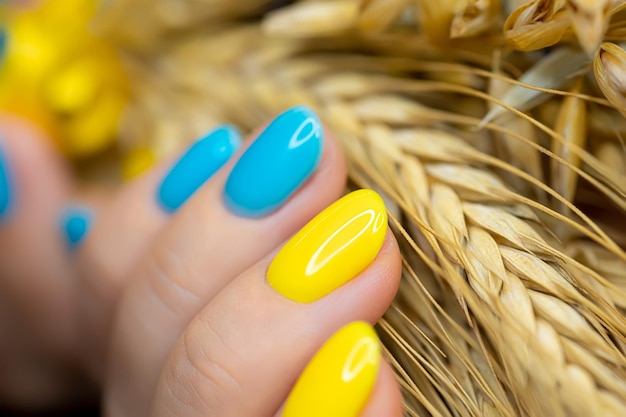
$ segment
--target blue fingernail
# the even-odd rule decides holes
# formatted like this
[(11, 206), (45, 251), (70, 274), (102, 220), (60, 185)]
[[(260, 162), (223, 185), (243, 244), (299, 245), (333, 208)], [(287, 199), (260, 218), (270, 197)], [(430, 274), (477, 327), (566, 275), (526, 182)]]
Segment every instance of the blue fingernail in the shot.
[(0, 65), (3, 62), (5, 54), (7, 43), (7, 34), (5, 29), (4, 28), (0, 28)]
[(224, 194), (225, 205), (232, 212), (241, 216), (257, 218), (262, 217), (276, 210), (308, 179), (319, 165), (322, 156), (323, 136), (323, 128), (316, 114), (306, 107), (300, 106), (290, 109), (276, 118), (245, 152), (234, 167), (226, 183)]
[(223, 126), (213, 131), (193, 144), (170, 171), (164, 179), (158, 190), (158, 200), (163, 208), (170, 213), (175, 211), (201, 186), (217, 171), (226, 163), (239, 147), (241, 143), (241, 138), (238, 132), (232, 126)]
[(91, 226), (93, 217), (92, 212), (86, 208), (77, 206), (66, 208), (62, 216), (61, 223), (61, 227), (68, 247), (73, 251), (85, 238)]
[(2, 149), (0, 147), (0, 220), (6, 218), (9, 213), (13, 194), (12, 190), (11, 181), (5, 155)]

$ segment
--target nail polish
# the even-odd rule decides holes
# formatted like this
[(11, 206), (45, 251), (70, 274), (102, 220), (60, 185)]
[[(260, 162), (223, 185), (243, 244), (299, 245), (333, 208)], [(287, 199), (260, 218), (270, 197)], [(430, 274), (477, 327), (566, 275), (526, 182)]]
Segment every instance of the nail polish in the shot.
[(0, 27), (0, 66), (3, 62), (6, 54), (7, 44), (7, 33), (5, 29)]
[(256, 218), (265, 216), (279, 208), (313, 173), (320, 163), (323, 143), (323, 128), (318, 118), (313, 111), (302, 106), (291, 109), (278, 116), (259, 136), (250, 146), (235, 165), (225, 185), (224, 196), (225, 205), (230, 211), (240, 216)]
[(387, 229), (387, 215), (384, 203), (381, 197), (373, 191), (364, 189), (352, 192), (332, 204), (314, 218), (291, 239), (277, 254), (269, 266), (267, 273), (268, 282), (275, 290), (291, 300), (304, 303), (316, 301), (352, 279), (365, 269), (376, 257), (384, 241)]
[(223, 126), (211, 132), (206, 136), (195, 142), (178, 161), (165, 177), (158, 190), (158, 200), (163, 208), (170, 213), (175, 212), (200, 187), (231, 158), (241, 144), (241, 137), (234, 127), (228, 126)]
[(0, 147), (0, 220), (1, 220), (7, 217), (10, 211), (13, 194), (11, 180), (9, 170), (6, 159), (4, 151)]
[(62, 216), (61, 223), (61, 227), (68, 247), (71, 251), (75, 250), (87, 235), (92, 223), (93, 216), (91, 211), (84, 207), (74, 206), (66, 209)]
[(374, 329), (366, 322), (353, 322), (340, 329), (324, 344), (309, 363), (296, 383), (286, 402), (282, 417), (357, 417), (365, 407), (373, 389), (379, 370), (381, 359), (380, 343)]

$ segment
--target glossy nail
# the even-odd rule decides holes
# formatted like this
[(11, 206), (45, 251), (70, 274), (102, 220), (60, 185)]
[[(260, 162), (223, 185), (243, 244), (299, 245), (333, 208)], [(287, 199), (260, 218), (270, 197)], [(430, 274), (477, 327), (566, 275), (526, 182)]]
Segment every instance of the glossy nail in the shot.
[(225, 126), (217, 129), (195, 142), (179, 160), (166, 176), (158, 189), (158, 200), (163, 208), (170, 213), (176, 211), (199, 188), (217, 171), (227, 162), (240, 146), (241, 138), (238, 132), (231, 126)]
[(340, 329), (324, 344), (309, 363), (298, 380), (286, 402), (283, 417), (357, 417), (363, 410), (371, 394), (377, 377), (381, 359), (380, 343), (373, 328), (365, 322), (353, 322)]
[(323, 129), (317, 116), (308, 108), (300, 106), (284, 112), (267, 127), (241, 157), (230, 174), (225, 187), (224, 196), (226, 207), (235, 214), (247, 217), (262, 217), (276, 210), (309, 178), (318, 166), (322, 157)]
[(0, 147), (0, 220), (6, 218), (9, 213), (11, 205), (13, 194), (10, 176), (5, 154)]
[(91, 226), (93, 217), (92, 213), (89, 209), (82, 207), (74, 206), (66, 209), (62, 216), (61, 222), (61, 226), (68, 248), (72, 251), (76, 249), (86, 236)]
[(374, 260), (383, 244), (387, 229), (387, 216), (384, 202), (378, 194), (370, 190), (357, 190), (338, 200), (315, 217), (290, 240), (277, 254), (270, 265), (267, 274), (268, 283), (277, 291), (289, 299), (305, 303), (312, 302), (326, 295), (358, 275)]

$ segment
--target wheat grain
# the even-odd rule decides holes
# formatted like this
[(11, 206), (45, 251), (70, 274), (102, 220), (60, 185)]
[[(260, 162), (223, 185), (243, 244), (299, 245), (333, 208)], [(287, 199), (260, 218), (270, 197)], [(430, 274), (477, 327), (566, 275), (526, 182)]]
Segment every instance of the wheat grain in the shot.
[(360, 4), (360, 8), (358, 20), (358, 25), (359, 29), (365, 32), (378, 32), (386, 29), (396, 22), (411, 2), (411, 0), (362, 0)]
[(594, 59), (593, 64), (594, 72), (598, 85), (606, 97), (616, 110), (626, 117), (626, 99), (624, 96), (626, 93), (626, 80), (624, 77), (626, 65), (626, 51), (614, 43), (605, 42), (599, 47)]
[(309, 2), (297, 3), (289, 7), (270, 13), (264, 21), (263, 26), (264, 31), (270, 35), (280, 35), (294, 37), (313, 37), (338, 34), (355, 27), (359, 8), (359, 0), (338, 0), (331, 2)]
[(612, 1), (610, 0), (567, 0), (567, 9), (569, 13), (571, 24), (580, 44), (587, 54), (592, 57), (603, 40), (609, 23)]
[(451, 23), (450, 36), (452, 38), (466, 37), (480, 35), (491, 30), (495, 27), (500, 26), (500, 1), (496, 0), (468, 0), (464, 8), (459, 8), (454, 17)]
[(555, 45), (566, 35), (570, 27), (570, 21), (564, 9), (565, 4), (565, 0), (532, 0), (524, 4), (510, 14), (505, 21), (503, 28), (503, 34), (508, 44), (514, 49), (524, 51), (531, 51)]
[[(551, 171), (552, 185), (554, 189), (570, 201), (574, 200), (578, 176), (568, 167), (573, 166), (579, 166), (580, 158), (576, 155), (570, 152), (569, 143), (584, 148), (587, 137), (587, 107), (585, 101), (575, 96), (569, 96), (564, 99), (556, 120), (555, 131), (562, 135), (567, 142), (564, 143), (553, 140), (552, 147), (552, 151), (562, 156), (566, 163), (562, 164), (555, 160), (551, 160)], [(581, 86), (581, 79), (571, 92), (576, 93), (580, 92)]]

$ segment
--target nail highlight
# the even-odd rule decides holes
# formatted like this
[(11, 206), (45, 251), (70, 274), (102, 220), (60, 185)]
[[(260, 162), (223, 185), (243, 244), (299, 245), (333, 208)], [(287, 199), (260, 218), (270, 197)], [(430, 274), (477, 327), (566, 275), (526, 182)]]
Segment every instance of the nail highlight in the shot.
[(6, 217), (10, 210), (13, 193), (12, 190), (11, 181), (8, 168), (6, 159), (3, 151), (0, 147), (0, 220)]
[(280, 250), (271, 263), (267, 272), (268, 282), (275, 290), (291, 300), (304, 303), (316, 301), (352, 279), (365, 269), (376, 257), (384, 241), (387, 229), (387, 215), (383, 199), (372, 190), (357, 190), (345, 196), (331, 205), (315, 217), (303, 228)]
[(241, 138), (238, 132), (232, 126), (223, 126), (213, 131), (193, 144), (168, 173), (158, 189), (158, 200), (163, 208), (170, 213), (175, 212), (199, 188), (217, 171), (227, 162), (240, 146)]
[(224, 199), (226, 207), (232, 212), (240, 216), (257, 218), (265, 216), (279, 208), (312, 174), (318, 166), (322, 157), (323, 131), (321, 123), (313, 111), (301, 106), (290, 109), (277, 117), (260, 135), (241, 157), (230, 174), (224, 190)]
[(71, 207), (66, 209), (62, 216), (61, 225), (62, 229), (67, 245), (72, 251), (76, 249), (86, 236), (91, 226), (93, 217), (92, 213), (89, 209), (82, 207)]
[(373, 328), (365, 322), (353, 322), (340, 329), (319, 350), (302, 373), (286, 402), (283, 417), (357, 417), (365, 407), (373, 389), (379, 370), (381, 358), (380, 342)]

